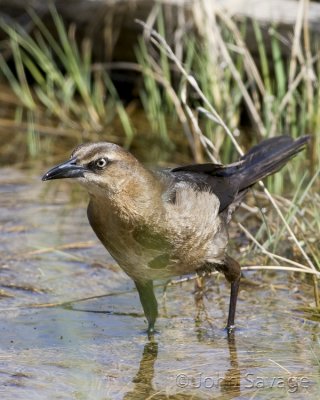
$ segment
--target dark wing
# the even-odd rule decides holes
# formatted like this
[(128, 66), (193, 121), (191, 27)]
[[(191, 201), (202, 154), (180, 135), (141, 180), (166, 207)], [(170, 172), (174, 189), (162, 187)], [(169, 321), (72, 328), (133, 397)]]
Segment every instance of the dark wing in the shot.
[(169, 172), (172, 179), (175, 185), (188, 184), (193, 188), (200, 191), (209, 191), (213, 193), (218, 197), (220, 204), (219, 212), (221, 212), (229, 206), (235, 199), (239, 190), (239, 180), (235, 179), (236, 175), (232, 175), (228, 169), (220, 165), (214, 164), (201, 164), (199, 165), (193, 165), (175, 168)]
[(166, 171), (167, 176), (173, 181), (173, 187), (178, 184), (188, 184), (194, 188), (201, 191), (205, 190), (213, 193), (220, 199), (220, 206), (219, 213), (228, 208), (233, 203), (238, 204), (249, 187), (250, 187), (258, 181), (274, 173), (283, 167), (288, 161), (305, 147), (310, 138), (309, 136), (303, 136), (295, 140), (288, 136), (278, 136), (266, 140), (251, 148), (238, 162), (226, 166), (211, 163), (190, 165), (178, 167)]

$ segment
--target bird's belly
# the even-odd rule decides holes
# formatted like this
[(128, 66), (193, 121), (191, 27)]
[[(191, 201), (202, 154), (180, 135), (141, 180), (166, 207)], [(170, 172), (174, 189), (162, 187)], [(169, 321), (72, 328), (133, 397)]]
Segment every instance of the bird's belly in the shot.
[(171, 254), (165, 249), (153, 249), (147, 248), (136, 242), (130, 237), (120, 237), (115, 242), (113, 237), (111, 241), (105, 241), (104, 245), (108, 251), (115, 260), (126, 273), (135, 280), (146, 280), (165, 279), (179, 274), (176, 270), (177, 263), (171, 259)]
[(105, 240), (104, 244), (106, 248), (115, 260), (126, 273), (134, 280), (148, 280), (165, 279), (177, 276), (193, 273), (206, 264), (206, 247), (199, 246), (193, 249), (189, 246), (188, 250), (181, 248), (171, 248), (166, 246), (155, 248), (143, 244), (136, 241), (133, 235), (122, 235), (115, 241), (113, 235), (109, 240)]
[(88, 212), (89, 221), (98, 238), (124, 271), (133, 279), (139, 281), (147, 280), (166, 279), (171, 277), (193, 273), (208, 263), (208, 256), (211, 263), (222, 261), (226, 244), (220, 246), (217, 232), (204, 232), (199, 229), (177, 229), (176, 225), (164, 231), (159, 230), (159, 224), (129, 224), (116, 218), (111, 214), (105, 214), (103, 221), (92, 213)]

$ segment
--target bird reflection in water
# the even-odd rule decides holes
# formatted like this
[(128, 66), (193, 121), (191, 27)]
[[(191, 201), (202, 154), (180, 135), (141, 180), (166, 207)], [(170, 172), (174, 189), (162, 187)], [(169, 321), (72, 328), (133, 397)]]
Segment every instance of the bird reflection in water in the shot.
[[(203, 392), (206, 390), (212, 390), (196, 384), (192, 385), (185, 389), (177, 388), (172, 388), (172, 394), (168, 394), (166, 389), (156, 389), (153, 385), (153, 381), (155, 374), (155, 364), (158, 354), (158, 343), (152, 340), (146, 343), (144, 347), (138, 371), (132, 380), (134, 385), (133, 389), (126, 393), (123, 399), (128, 400), (148, 399), (152, 397), (152, 399), (172, 399), (176, 400), (183, 399), (203, 399)], [(230, 398), (230, 395), (236, 397), (240, 395), (240, 371), (237, 352), (235, 333), (228, 335), (227, 342), (230, 362), (230, 366), (225, 373), (219, 380), (219, 385), (214, 387), (220, 390), (220, 395), (216, 395), (215, 399), (220, 399)], [(197, 390), (201, 391), (197, 397)]]

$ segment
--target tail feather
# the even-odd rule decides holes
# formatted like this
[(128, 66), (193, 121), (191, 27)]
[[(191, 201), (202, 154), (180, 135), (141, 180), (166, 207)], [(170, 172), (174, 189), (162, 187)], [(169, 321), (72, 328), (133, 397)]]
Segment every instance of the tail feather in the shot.
[(309, 136), (303, 136), (295, 140), (288, 136), (279, 136), (265, 140), (253, 147), (238, 161), (230, 165), (211, 164), (213, 163), (188, 165), (175, 168), (170, 171), (171, 177), (176, 183), (183, 182), (188, 182), (194, 187), (201, 191), (210, 188), (215, 195), (219, 198), (220, 204), (219, 212), (222, 212), (228, 208), (228, 220), (232, 212), (240, 202), (249, 187), (253, 185), (258, 181), (276, 172), (284, 166), (288, 161), (305, 147), (310, 138)]
[(241, 165), (237, 172), (240, 176), (240, 184), (239, 191), (243, 190), (251, 186), (258, 181), (276, 172), (284, 166), (289, 160), (303, 149), (309, 140), (311, 136), (303, 136), (295, 140), (288, 136), (281, 136), (272, 138), (266, 140), (251, 148), (249, 152), (244, 155), (241, 159)]

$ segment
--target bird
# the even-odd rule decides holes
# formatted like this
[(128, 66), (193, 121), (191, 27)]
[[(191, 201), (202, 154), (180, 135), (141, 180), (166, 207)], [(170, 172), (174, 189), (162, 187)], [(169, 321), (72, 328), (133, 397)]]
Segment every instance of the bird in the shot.
[(172, 168), (148, 169), (129, 152), (117, 144), (106, 142), (97, 142), (81, 144), (72, 151), (70, 159), (52, 168), (41, 177), (43, 181), (69, 178), (79, 183), (87, 190), (90, 199), (87, 210), (88, 221), (97, 237), (111, 255), (130, 278), (134, 281), (148, 325), (147, 332), (150, 337), (154, 335), (158, 309), (157, 302), (154, 291), (154, 281), (195, 273), (200, 274), (206, 271), (220, 271), (231, 285), (228, 318), (226, 327), (228, 334), (235, 330), (235, 314), (241, 275), (241, 265), (228, 254), (228, 227), (231, 217), (242, 201), (245, 194), (255, 183), (279, 170), (294, 156), (306, 147), (310, 136), (302, 136), (296, 139), (286, 135), (266, 139), (254, 146), (236, 162), (226, 165), (213, 163), (191, 164)]

